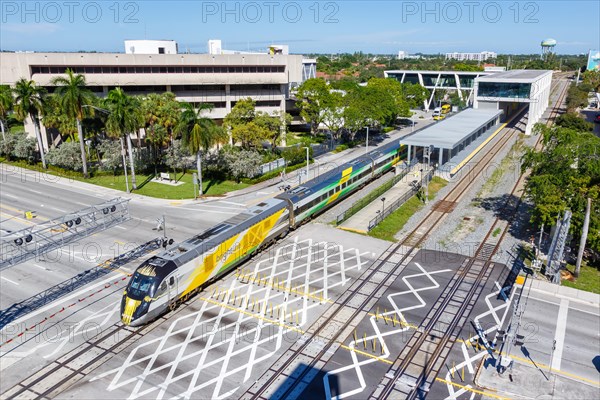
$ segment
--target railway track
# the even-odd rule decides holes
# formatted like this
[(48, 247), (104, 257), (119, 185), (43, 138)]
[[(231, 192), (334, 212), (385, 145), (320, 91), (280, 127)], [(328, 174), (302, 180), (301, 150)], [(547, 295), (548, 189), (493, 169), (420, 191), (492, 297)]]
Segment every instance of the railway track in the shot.
[[(424, 328), (416, 331), (382, 381), (382, 385), (371, 395), (370, 400), (378, 399), (395, 398), (408, 399), (423, 398), (436, 377), (445, 364), (448, 355), (485, 284), (487, 276), (491, 273), (491, 259), (498, 249), (509, 227), (508, 222), (497, 216), (474, 255), (463, 264), (423, 322)], [(528, 173), (523, 173), (519, 177), (501, 211), (515, 215), (521, 203), (521, 195), (516, 202), (510, 201), (521, 188)], [(547, 125), (552, 124), (565, 97), (567, 85), (565, 85), (547, 121)], [(493, 232), (500, 227), (502, 233), (495, 243), (489, 242)], [(452, 318), (449, 322), (439, 320), (442, 315)], [(538, 149), (541, 142), (540, 136), (533, 147)]]
[(120, 352), (162, 324), (174, 315), (182, 311), (192, 300), (188, 298), (182, 304), (183, 306), (170, 313), (166, 314), (152, 322), (141, 327), (130, 327), (118, 322), (105, 328), (102, 332), (86, 341), (79, 346), (38, 371), (2, 394), (2, 399), (52, 399)]
[[(307, 356), (312, 360), (285, 390), (278, 392), (277, 398), (285, 398), (295, 394), (299, 396), (298, 385), (312, 369), (323, 365), (327, 355), (331, 356), (340, 343), (339, 337), (346, 337), (353, 328), (351, 322), (365, 315), (369, 307), (396, 277), (432, 231), (454, 207), (470, 187), (469, 183), (481, 174), (488, 164), (514, 136), (517, 131), (514, 127), (508, 129), (496, 142), (491, 144), (492, 148), (475, 165), (469, 175), (463, 176), (451, 191), (433, 207), (431, 212), (403, 241), (391, 247), (351, 286), (350, 290), (333, 304), (333, 310), (328, 311), (307, 332), (308, 336), (297, 342), (289, 357), (289, 351), (267, 371), (268, 378), (248, 389), (241, 398), (272, 398), (269, 390), (295, 362), (299, 356)], [(411, 362), (424, 355), (424, 345), (435, 347), (433, 360), (445, 358), (453, 342), (453, 338), (464, 321), (483, 287), (482, 283), (491, 270), (489, 261), (497, 249), (506, 230), (504, 230), (498, 243), (490, 250), (491, 243), (485, 243), (495, 226), (496, 221), (473, 258), (463, 265), (440, 297), (441, 306), (432, 310), (433, 314), (424, 321), (425, 330), (421, 330), (398, 363), (397, 374), (384, 386), (393, 388), (399, 376), (407, 372)], [(113, 356), (133, 343), (185, 308), (181, 307), (141, 328), (127, 327), (120, 323), (116, 323), (96, 336), (21, 382), (3, 394), (3, 398), (52, 398), (86, 376)], [(421, 387), (435, 377), (441, 363), (428, 363), (414, 379), (414, 386)], [(459, 310), (443, 330), (439, 324), (439, 317), (448, 306), (457, 306), (460, 298)], [(303, 353), (316, 338), (327, 341), (316, 355), (311, 356)], [(376, 288), (368, 290), (368, 295), (357, 305), (353, 305), (354, 294), (365, 293), (366, 284), (378, 281)], [(332, 331), (329, 327), (333, 321), (343, 322), (346, 328)], [(341, 315), (343, 310), (353, 309), (351, 315)], [(443, 336), (444, 331), (453, 333)], [(182, 304), (189, 305), (189, 299)]]
[[(300, 384), (312, 370), (322, 367), (352, 330), (359, 319), (367, 313), (370, 307), (395, 279), (411, 257), (432, 231), (454, 207), (470, 187), (470, 183), (482, 173), (485, 168), (514, 136), (517, 130), (512, 126), (493, 144), (491, 149), (475, 164), (469, 174), (463, 176), (450, 192), (432, 207), (431, 211), (407, 237), (398, 244), (391, 246), (349, 289), (346, 294), (336, 301), (328, 311), (307, 332), (300, 342), (296, 343), (262, 376), (266, 379), (260, 379), (243, 393), (240, 398), (245, 399), (296, 398), (303, 390)], [(479, 282), (490, 273), (489, 262), (474, 261), (460, 273), (451, 291), (464, 294), (466, 299), (477, 299), (476, 293), (482, 289), (483, 285), (473, 285), (471, 292), (465, 288), (465, 284)], [(498, 244), (490, 251), (489, 245), (484, 241), (476, 253), (486, 254), (489, 261), (497, 249)], [(308, 354), (307, 349), (317, 338), (321, 341), (326, 340), (317, 354)], [(290, 368), (299, 364), (299, 360), (307, 361), (300, 371), (293, 371), (292, 378)], [(471, 309), (474, 303), (469, 300), (461, 309), (461, 316)], [(286, 378), (286, 386), (274, 392), (273, 385), (281, 381)], [(331, 324), (339, 324), (346, 329), (333, 330), (329, 328)], [(376, 282), (376, 287), (369, 289), (367, 295), (364, 290), (367, 284)], [(354, 305), (357, 293), (365, 298), (358, 305)], [(479, 268), (479, 272), (473, 277), (474, 272), (469, 272), (469, 268)], [(452, 294), (445, 297), (450, 302)], [(350, 315), (346, 310), (353, 309)], [(306, 387), (308, 383), (304, 382), (302, 386)]]

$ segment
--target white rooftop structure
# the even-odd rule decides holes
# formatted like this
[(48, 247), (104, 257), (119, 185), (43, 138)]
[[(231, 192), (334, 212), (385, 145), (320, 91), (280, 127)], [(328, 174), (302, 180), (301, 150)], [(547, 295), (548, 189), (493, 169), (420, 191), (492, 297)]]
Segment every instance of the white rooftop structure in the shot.
[(407, 83), (418, 84), (430, 90), (430, 97), (424, 101), (424, 105), (425, 111), (435, 107), (434, 103), (435, 92), (439, 90), (444, 91), (457, 91), (460, 99), (465, 101), (466, 104), (471, 104), (473, 100), (473, 91), (475, 78), (490, 75), (494, 72), (476, 71), (478, 72), (466, 71), (439, 71), (417, 70), (389, 70), (384, 72), (384, 77), (397, 79), (400, 83)]
[(474, 108), (504, 110), (507, 114), (510, 107), (514, 108), (515, 103), (528, 103), (529, 107), (527, 123), (525, 133), (530, 134), (534, 124), (537, 123), (548, 106), (552, 76), (552, 71), (546, 70), (512, 70), (475, 78), (475, 91)]
[(125, 40), (124, 42), (126, 54), (178, 54), (178, 47), (177, 42), (170, 40)]
[(417, 147), (433, 147), (431, 162), (437, 161), (440, 167), (459, 154), (463, 149), (469, 151), (469, 146), (479, 148), (478, 144), (482, 142), (493, 127), (498, 126), (503, 110), (497, 110), (473, 109), (471, 108), (436, 123), (401, 139), (400, 144), (408, 146), (408, 156), (410, 160), (417, 151)]
[(453, 149), (457, 147), (468, 137), (497, 118), (502, 114), (502, 110), (497, 110), (475, 109), (470, 108), (439, 122), (429, 126), (422, 130), (401, 139), (402, 144), (417, 146), (427, 146), (432, 145), (446, 149)]

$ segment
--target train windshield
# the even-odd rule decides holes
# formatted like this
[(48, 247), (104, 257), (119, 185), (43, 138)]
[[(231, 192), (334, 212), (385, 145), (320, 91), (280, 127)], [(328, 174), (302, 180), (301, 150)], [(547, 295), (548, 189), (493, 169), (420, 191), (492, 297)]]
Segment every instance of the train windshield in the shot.
[(153, 276), (149, 276), (141, 274), (136, 272), (133, 276), (128, 289), (128, 293), (130, 297), (137, 300), (141, 300), (146, 296), (152, 296), (153, 292), (154, 292), (157, 285), (157, 278)]

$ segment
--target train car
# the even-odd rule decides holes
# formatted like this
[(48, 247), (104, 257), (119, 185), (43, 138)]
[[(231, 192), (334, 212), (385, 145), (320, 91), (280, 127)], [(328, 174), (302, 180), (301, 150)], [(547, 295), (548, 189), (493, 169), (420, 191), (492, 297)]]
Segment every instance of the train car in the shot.
[(221, 223), (214, 227), (179, 244), (175, 248), (162, 252), (141, 264), (132, 276), (123, 296), (121, 304), (121, 320), (127, 325), (137, 326), (149, 322), (176, 304), (178, 300), (221, 276), (267, 245), (286, 234), (289, 229), (288, 209), (285, 201), (278, 199), (269, 199)]
[(282, 237), (315, 214), (333, 205), (363, 185), (392, 168), (406, 155), (406, 148), (392, 142), (340, 166), (292, 190), (260, 203), (212, 228), (179, 244), (175, 247), (149, 259), (140, 265), (132, 276), (121, 301), (121, 319), (124, 324), (135, 326), (147, 323), (176, 305), (179, 300), (225, 274), (265, 246)]
[(401, 158), (401, 149), (399, 143), (394, 141), (338, 167), (283, 194), (275, 197), (288, 203), (290, 225), (293, 229), (307, 219), (336, 203), (376, 177), (382, 174), (395, 166)]

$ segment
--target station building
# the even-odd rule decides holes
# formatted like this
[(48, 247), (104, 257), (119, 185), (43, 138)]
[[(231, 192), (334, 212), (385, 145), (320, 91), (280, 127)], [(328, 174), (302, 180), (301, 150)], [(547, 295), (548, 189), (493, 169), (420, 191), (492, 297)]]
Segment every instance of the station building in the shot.
[[(552, 78), (552, 71), (540, 70), (509, 70), (473, 78), (473, 107), (460, 112), (414, 133), (402, 138), (400, 143), (407, 146), (409, 159), (415, 158), (439, 167), (439, 172), (446, 176), (453, 176), (464, 166), (511, 121), (522, 121), (519, 126), (526, 135), (530, 134), (534, 124), (538, 122), (548, 107)], [(425, 159), (429, 152), (429, 160)]]
[(436, 91), (445, 91), (452, 90), (457, 91), (459, 98), (469, 105), (473, 103), (473, 92), (476, 78), (490, 75), (495, 72), (477, 71), (478, 72), (455, 71), (436, 71), (414, 70), (392, 70), (383, 72), (386, 78), (394, 78), (402, 83), (406, 83), (419, 84), (430, 91), (430, 97), (424, 101), (424, 107), (427, 112), (434, 107), (434, 96)]
[(479, 109), (503, 110), (507, 118), (523, 108), (527, 108), (527, 123), (525, 129), (525, 134), (529, 135), (535, 123), (537, 123), (548, 106), (552, 79), (552, 71), (542, 70), (510, 70), (476, 78), (474, 90), (475, 95), (473, 107)]
[[(124, 53), (68, 53), (0, 52), (0, 84), (13, 86), (21, 78), (32, 80), (52, 93), (54, 88), (51, 82), (53, 78), (63, 75), (67, 68), (85, 75), (88, 87), (97, 95), (103, 97), (112, 89), (120, 87), (129, 95), (145, 95), (151, 93), (173, 92), (178, 100), (193, 103), (211, 103), (214, 108), (207, 116), (219, 121), (227, 115), (238, 100), (248, 98), (255, 100), (257, 110), (269, 113), (286, 111), (286, 101), (289, 97), (290, 88), (299, 85), (312, 71), (313, 63), (308, 61), (303, 63), (303, 56), (277, 53), (223, 54), (173, 54), (177, 49), (176, 43), (171, 41), (138, 41), (126, 41)], [(44, 130), (42, 134), (45, 149), (60, 140), (60, 135), (49, 136)], [(26, 119), (25, 128), (29, 135), (34, 135), (33, 123)]]

